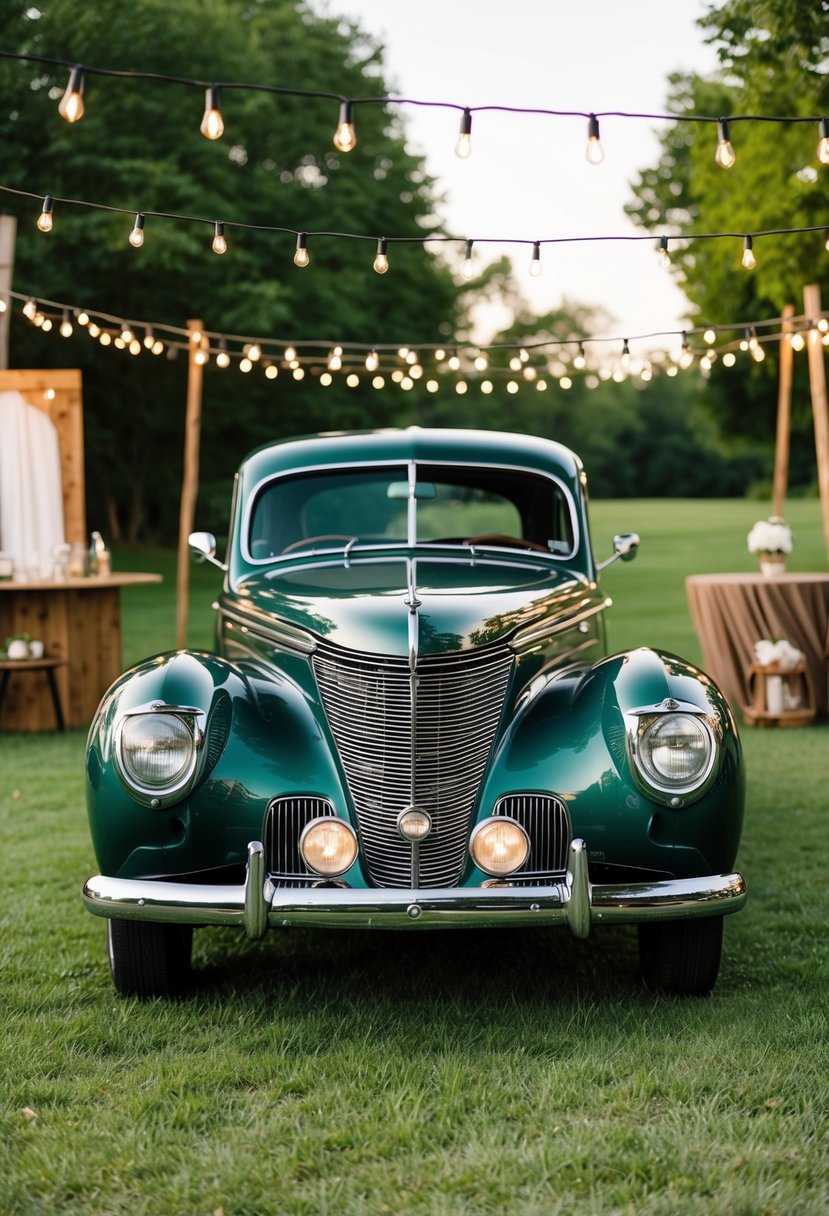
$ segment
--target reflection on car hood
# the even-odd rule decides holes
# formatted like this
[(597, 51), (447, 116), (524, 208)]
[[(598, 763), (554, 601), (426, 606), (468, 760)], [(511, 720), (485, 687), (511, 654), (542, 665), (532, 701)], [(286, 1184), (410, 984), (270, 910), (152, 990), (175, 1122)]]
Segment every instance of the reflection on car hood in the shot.
[[(252, 615), (261, 627), (267, 619), (278, 620), (352, 650), (404, 656), (408, 651), (409, 565), (403, 557), (376, 560), (353, 559), (348, 563), (289, 565), (245, 578), (222, 605)], [(442, 560), (418, 558), (415, 564), (415, 587), (418, 604), (419, 653), (434, 654), (487, 644), (509, 636), (519, 628), (574, 612), (585, 597), (592, 598), (585, 578), (566, 567), (528, 560), (512, 562)]]

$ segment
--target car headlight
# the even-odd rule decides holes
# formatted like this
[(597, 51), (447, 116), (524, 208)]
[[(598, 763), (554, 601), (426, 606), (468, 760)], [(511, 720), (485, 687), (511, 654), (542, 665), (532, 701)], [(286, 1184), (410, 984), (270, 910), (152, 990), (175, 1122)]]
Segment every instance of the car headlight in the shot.
[(163, 797), (181, 792), (193, 775), (203, 736), (199, 721), (201, 711), (165, 707), (127, 714), (121, 721), (116, 747), (116, 758), (122, 778), (133, 791), (154, 806), (160, 806)]
[(356, 859), (358, 850), (356, 834), (349, 824), (339, 818), (325, 817), (315, 819), (307, 824), (300, 837), (299, 847), (300, 853), (307, 866), (314, 872), (325, 877), (336, 877), (348, 870)]
[(527, 861), (530, 846), (527, 834), (520, 824), (509, 818), (496, 816), (483, 821), (473, 831), (470, 842), (470, 849), (474, 862), (483, 872), (496, 877), (501, 877), (514, 873)]
[(715, 742), (710, 728), (704, 718), (695, 714), (679, 712), (640, 718), (634, 756), (640, 774), (647, 785), (661, 792), (679, 795), (696, 791), (704, 784), (712, 771), (716, 753)]

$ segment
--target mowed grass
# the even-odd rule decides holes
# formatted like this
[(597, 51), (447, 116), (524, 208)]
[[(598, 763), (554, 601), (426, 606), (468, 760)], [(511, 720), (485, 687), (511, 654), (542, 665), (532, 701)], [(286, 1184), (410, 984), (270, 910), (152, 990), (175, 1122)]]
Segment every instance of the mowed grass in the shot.
[[(393, 935), (295, 931), (250, 944), (229, 930), (196, 933), (197, 984), (181, 1001), (143, 1003), (114, 997), (105, 961), (103, 925), (83, 911), (77, 892), (94, 865), (83, 809), (83, 736), (0, 736), (2, 840), (0, 1213), (124, 1216), (404, 1213), (462, 1216), (475, 1213), (781, 1216), (829, 1211), (827, 996), (827, 897), (829, 725), (797, 730), (744, 730), (750, 801), (739, 863), (751, 887), (748, 907), (728, 921), (721, 979), (709, 999), (665, 999), (648, 994), (637, 981), (634, 931), (622, 927), (594, 932), (585, 944), (557, 931)], [(610, 639), (615, 648), (651, 642), (698, 659), (682, 583), (689, 572), (753, 568), (743, 538), (760, 510), (747, 503), (595, 503), (592, 514), (599, 557), (615, 531), (639, 530), (643, 548), (634, 565), (615, 564), (603, 579), (614, 598)], [(173, 565), (168, 554), (116, 554), (116, 565), (165, 570), (164, 587), (135, 589), (124, 595), (125, 659), (173, 645)], [(791, 568), (826, 569), (817, 504), (795, 502), (789, 511), (798, 544)], [(209, 645), (214, 573), (196, 568), (190, 642)]]

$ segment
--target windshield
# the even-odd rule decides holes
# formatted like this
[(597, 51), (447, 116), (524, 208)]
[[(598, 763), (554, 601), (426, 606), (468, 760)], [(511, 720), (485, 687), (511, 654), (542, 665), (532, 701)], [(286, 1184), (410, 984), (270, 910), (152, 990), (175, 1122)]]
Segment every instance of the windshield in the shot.
[[(409, 471), (407, 465), (384, 465), (350, 469), (336, 468), (283, 476), (260, 487), (251, 511), (248, 538), (250, 559), (265, 562), (288, 554), (380, 545), (406, 545), (408, 534)], [(562, 486), (551, 478), (523, 470), (458, 466), (418, 464), (416, 480), (416, 534), (418, 543), (500, 545), (530, 548), (559, 556), (573, 555), (574, 530), (569, 498)]]

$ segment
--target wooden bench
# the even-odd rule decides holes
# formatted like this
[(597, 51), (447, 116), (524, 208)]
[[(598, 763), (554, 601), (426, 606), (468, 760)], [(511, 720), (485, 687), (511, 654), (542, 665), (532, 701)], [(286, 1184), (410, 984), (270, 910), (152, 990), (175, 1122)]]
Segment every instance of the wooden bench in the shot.
[(66, 665), (66, 660), (55, 658), (45, 657), (36, 659), (0, 660), (0, 722), (2, 718), (2, 708), (10, 678), (13, 672), (18, 674), (44, 672), (49, 685), (58, 731), (65, 731), (65, 720), (55, 673), (57, 668)]

